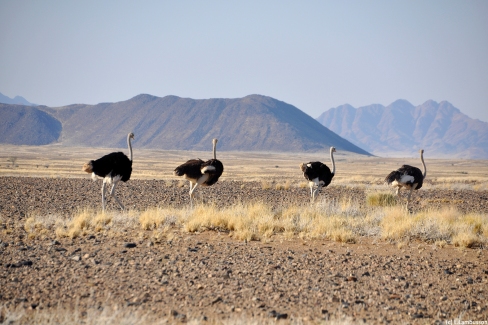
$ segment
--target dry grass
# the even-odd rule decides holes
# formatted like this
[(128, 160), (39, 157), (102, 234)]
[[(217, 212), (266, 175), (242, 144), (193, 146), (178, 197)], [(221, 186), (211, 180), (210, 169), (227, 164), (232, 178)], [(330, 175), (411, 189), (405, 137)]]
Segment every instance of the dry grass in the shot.
[(272, 188), (272, 184), (270, 182), (266, 180), (262, 180), (261, 182), (261, 186), (263, 190), (267, 190)]
[[(237, 315), (225, 320), (215, 319), (211, 317), (203, 321), (200, 315), (179, 315), (179, 317), (168, 316), (162, 317), (141, 308), (137, 309), (133, 309), (122, 306), (111, 305), (108, 301), (107, 304), (99, 308), (93, 307), (82, 311), (77, 309), (73, 310), (59, 306), (48, 309), (41, 309), (29, 310), (19, 305), (12, 307), (13, 306), (0, 305), (0, 323), (5, 324), (13, 324), (32, 325), (36, 324), (51, 325), (69, 325), (74, 324), (97, 325), (120, 325), (173, 324), (184, 323), (190, 325), (208, 324), (217, 325), (260, 325), (258, 324), (271, 325), (277, 323), (275, 319), (268, 317), (255, 317), (243, 315)], [(327, 325), (348, 325), (357, 323), (345, 316), (341, 319), (326, 321), (321, 321), (320, 324)], [(286, 324), (297, 325), (310, 323), (299, 318), (295, 318), (286, 322)]]
[(347, 243), (359, 242), (364, 236), (396, 242), (398, 246), (413, 240), (420, 240), (441, 247), (449, 244), (461, 247), (484, 247), (488, 242), (488, 218), (487, 214), (461, 213), (454, 208), (428, 209), (412, 214), (402, 207), (378, 206), (360, 208), (359, 204), (349, 199), (338, 201), (320, 201), (313, 205), (295, 206), (279, 209), (273, 209), (264, 203), (238, 204), (225, 208), (218, 208), (212, 205), (199, 205), (195, 208), (178, 209), (170, 207), (150, 208), (144, 211), (114, 212), (104, 213), (87, 209), (78, 211), (68, 218), (50, 216), (45, 218), (32, 215), (25, 221), (24, 227), (30, 239), (48, 237), (54, 232), (58, 238), (63, 237), (73, 238), (101, 232), (110, 236), (124, 235), (124, 230), (137, 230), (142, 238), (150, 238), (156, 242), (165, 239), (170, 241), (173, 231), (198, 232), (213, 231), (226, 233), (237, 240), (258, 241), (266, 241), (272, 238), (299, 238), (308, 240), (325, 239)]
[(367, 195), (366, 200), (367, 205), (371, 207), (389, 207), (394, 206), (397, 204), (397, 200), (396, 196), (388, 192), (381, 192), (377, 193), (371, 193)]
[(402, 240), (419, 239), (428, 242), (434, 243), (438, 246), (444, 246), (447, 242), (460, 247), (468, 247), (483, 246), (488, 243), (488, 216), (484, 214), (462, 214), (454, 208), (447, 208), (439, 210), (425, 210), (413, 215), (398, 207), (385, 209), (385, 215), (381, 221), (382, 233), (382, 238), (390, 240)]

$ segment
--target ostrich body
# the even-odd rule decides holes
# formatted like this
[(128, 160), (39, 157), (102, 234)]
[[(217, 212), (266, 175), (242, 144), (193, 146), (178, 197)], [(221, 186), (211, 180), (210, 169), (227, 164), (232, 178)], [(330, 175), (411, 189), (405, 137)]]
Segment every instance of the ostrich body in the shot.
[(406, 208), (408, 209), (408, 207), (413, 190), (417, 190), (421, 188), (427, 172), (425, 163), (423, 157), (424, 150), (422, 149), (418, 152), (420, 152), (420, 158), (424, 169), (423, 174), (419, 168), (408, 165), (403, 165), (397, 170), (393, 171), (385, 178), (385, 182), (393, 187), (396, 187), (396, 195), (400, 197), (399, 193), (401, 188), (404, 187), (410, 190), (408, 195)]
[(98, 176), (103, 178), (102, 189), (102, 208), (104, 212), (105, 210), (106, 197), (105, 199), (106, 184), (112, 184), (110, 195), (112, 195), (121, 208), (122, 209), (126, 209), (115, 194), (115, 189), (117, 184), (120, 180), (124, 182), (128, 181), (130, 178), (132, 170), (132, 162), (133, 156), (132, 152), (131, 139), (134, 139), (134, 134), (129, 132), (127, 139), (129, 154), (129, 159), (123, 152), (114, 152), (106, 155), (96, 160), (92, 160), (84, 164), (82, 170), (88, 173), (92, 173), (93, 180), (95, 181)]
[(304, 176), (309, 182), (310, 191), (311, 195), (311, 201), (314, 201), (318, 193), (322, 187), (327, 187), (330, 183), (335, 174), (335, 163), (333, 155), (336, 151), (335, 147), (330, 147), (330, 157), (332, 165), (332, 172), (329, 167), (321, 162), (312, 162), (299, 164)]
[(202, 159), (192, 159), (177, 167), (174, 171), (174, 176), (184, 176), (184, 178), (188, 179), (190, 183), (190, 189), (189, 193), (191, 206), (194, 192), (198, 185), (205, 186), (210, 186), (216, 183), (223, 172), (224, 168), (222, 163), (216, 159), (216, 145), (219, 139), (213, 139), (213, 159), (204, 162)]

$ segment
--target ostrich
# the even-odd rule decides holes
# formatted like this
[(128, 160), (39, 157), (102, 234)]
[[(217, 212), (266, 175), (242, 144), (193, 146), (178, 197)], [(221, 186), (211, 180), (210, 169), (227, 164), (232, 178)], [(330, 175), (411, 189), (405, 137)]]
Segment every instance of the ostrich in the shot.
[(198, 185), (205, 186), (210, 186), (216, 183), (221, 175), (224, 169), (223, 165), (220, 161), (216, 159), (216, 145), (219, 139), (213, 139), (213, 158), (205, 162), (198, 158), (189, 160), (183, 164), (177, 167), (174, 171), (174, 176), (184, 176), (184, 178), (188, 179), (190, 183), (190, 189), (189, 193), (191, 206), (193, 206), (192, 203), (193, 194)]
[(396, 195), (400, 198), (399, 192), (401, 187), (405, 187), (406, 189), (410, 189), (407, 200), (406, 208), (408, 211), (408, 207), (413, 190), (417, 190), (421, 188), (427, 172), (425, 163), (423, 157), (424, 150), (422, 148), (419, 152), (421, 161), (424, 169), (423, 174), (419, 168), (406, 165), (401, 166), (398, 170), (391, 172), (385, 179), (385, 183), (392, 186), (392, 187), (396, 187)]
[[(309, 182), (311, 197), (311, 201), (314, 201), (321, 187), (327, 187), (330, 183), (335, 174), (335, 163), (333, 155), (336, 151), (335, 147), (330, 147), (330, 157), (332, 165), (332, 173), (329, 168), (329, 167), (324, 164), (320, 162), (312, 162), (299, 164), (304, 176)], [(314, 186), (316, 188), (314, 191)]]
[(84, 164), (82, 170), (88, 173), (92, 173), (92, 177), (95, 182), (96, 176), (103, 177), (102, 190), (102, 210), (105, 211), (105, 193), (106, 183), (113, 184), (110, 193), (115, 199), (123, 211), (125, 208), (115, 194), (115, 189), (117, 184), (121, 179), (124, 183), (129, 180), (132, 172), (132, 162), (133, 156), (132, 152), (131, 139), (134, 139), (134, 133), (128, 133), (127, 140), (130, 159), (123, 152), (114, 152), (106, 155), (96, 160), (92, 160)]

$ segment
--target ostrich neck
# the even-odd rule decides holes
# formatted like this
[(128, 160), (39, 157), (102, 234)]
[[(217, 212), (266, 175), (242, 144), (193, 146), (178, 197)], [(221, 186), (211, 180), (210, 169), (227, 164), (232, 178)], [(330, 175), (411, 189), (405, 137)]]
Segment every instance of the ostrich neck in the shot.
[(216, 160), (217, 159), (216, 156), (216, 143), (213, 143), (213, 159)]
[(423, 179), (425, 179), (427, 172), (426, 166), (423, 158), (423, 154), (422, 153), (420, 157), (421, 159), (421, 163), (422, 161), (424, 171), (423, 174)]
[(331, 150), (330, 154), (330, 157), (332, 165), (332, 172), (331, 172), (334, 176), (335, 174), (335, 160), (334, 162), (333, 152)]
[(133, 159), (133, 155), (131, 143), (131, 139), (129, 135), (127, 139), (129, 151), (129, 158), (131, 162)]

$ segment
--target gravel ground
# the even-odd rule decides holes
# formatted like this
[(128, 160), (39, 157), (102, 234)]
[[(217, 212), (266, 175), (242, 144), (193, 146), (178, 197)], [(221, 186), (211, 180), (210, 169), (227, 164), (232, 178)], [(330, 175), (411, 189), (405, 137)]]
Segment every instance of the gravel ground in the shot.
[[(323, 240), (308, 241), (275, 239), (269, 242), (239, 242), (222, 233), (210, 232), (198, 234), (177, 233), (172, 240), (155, 243), (139, 239), (135, 231), (115, 238), (100, 234), (71, 239), (27, 239), (23, 227), (27, 215), (31, 212), (68, 216), (78, 207), (100, 207), (100, 183), (86, 179), (22, 178), (0, 177), (0, 305), (7, 307), (22, 305), (26, 310), (55, 308), (59, 305), (77, 310), (81, 315), (89, 308), (116, 308), (141, 310), (174, 322), (200, 321), (205, 324), (228, 319), (259, 320), (279, 320), (283, 323), (310, 323), (347, 318), (352, 322), (385, 323), (442, 323), (446, 320), (488, 321), (488, 256), (484, 249), (437, 248), (423, 243), (411, 243), (402, 248), (386, 243), (365, 239), (356, 244), (344, 244)], [(220, 206), (228, 206), (237, 202), (264, 201), (274, 206), (309, 203), (308, 189), (293, 187), (287, 190), (263, 189), (260, 183), (221, 182), (212, 187), (197, 189), (203, 198)], [(118, 188), (119, 197), (126, 206), (140, 210), (158, 205), (188, 206), (188, 185), (178, 187), (177, 182), (131, 180)], [(433, 190), (425, 188), (414, 195), (413, 210), (429, 205), (455, 203), (461, 210), (488, 213), (487, 192), (443, 190)], [(332, 186), (319, 194), (331, 201), (349, 197), (361, 204), (365, 199), (364, 188)], [(112, 199), (107, 207), (116, 209), (115, 203)]]

